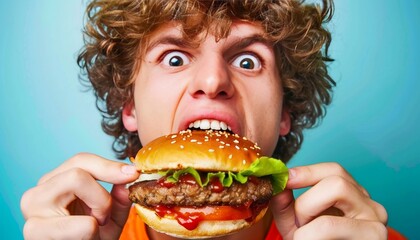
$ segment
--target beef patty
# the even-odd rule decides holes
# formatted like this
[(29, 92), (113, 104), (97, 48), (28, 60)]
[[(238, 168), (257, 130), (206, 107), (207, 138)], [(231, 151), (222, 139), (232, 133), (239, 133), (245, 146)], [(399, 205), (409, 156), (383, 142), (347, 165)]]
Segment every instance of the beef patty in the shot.
[(223, 190), (216, 192), (212, 190), (210, 185), (202, 187), (197, 184), (182, 183), (178, 183), (170, 187), (163, 186), (155, 180), (149, 181), (137, 182), (129, 187), (130, 191), (129, 199), (133, 202), (148, 207), (153, 207), (159, 205), (195, 206), (199, 207), (209, 205), (221, 205), (240, 206), (252, 202), (266, 202), (271, 198), (273, 190), (270, 180), (267, 178), (260, 178), (253, 181), (247, 181), (244, 185), (238, 182), (234, 182), (231, 187), (223, 188)]

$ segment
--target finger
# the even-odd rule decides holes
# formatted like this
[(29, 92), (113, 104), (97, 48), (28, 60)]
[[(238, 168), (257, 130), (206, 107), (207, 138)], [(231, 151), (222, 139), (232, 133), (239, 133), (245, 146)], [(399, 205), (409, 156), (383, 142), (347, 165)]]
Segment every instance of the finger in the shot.
[(322, 216), (315, 219), (309, 223), (299, 228), (294, 235), (294, 240), (324, 240), (335, 239), (358, 240), (387, 240), (387, 230), (385, 225), (379, 222), (364, 220), (359, 220), (348, 218), (332, 216)]
[(90, 213), (85, 213), (95, 217), (101, 225), (104, 223), (110, 211), (111, 205), (111, 198), (108, 192), (87, 172), (79, 168), (73, 168), (51, 178), (42, 184), (28, 191), (22, 199), (22, 207), (26, 206), (25, 213), (26, 217), (53, 217), (59, 215), (69, 215), (71, 214), (67, 208), (69, 204), (76, 199), (80, 199), (90, 210)]
[(78, 168), (82, 169), (89, 173), (97, 180), (115, 184), (123, 184), (128, 183), (135, 180), (139, 175), (135, 167), (135, 166), (126, 164), (121, 162), (112, 161), (93, 154), (85, 153), (79, 153), (65, 162), (57, 168), (45, 175), (41, 178), (38, 184), (41, 184), (53, 177), (61, 173), (70, 170), (68, 169)]
[(111, 214), (109, 220), (106, 225), (100, 227), (100, 235), (105, 236), (109, 239), (118, 239), (128, 217), (132, 204), (128, 197), (128, 189), (126, 189), (125, 185), (114, 185), (111, 191), (111, 195), (113, 199)]
[(63, 217), (59, 217), (49, 218), (29, 218), (26, 222), (24, 226), (23, 231), (24, 239), (91, 239), (98, 239), (98, 226), (97, 221), (93, 218), (89, 216), (77, 216)]
[(280, 232), (284, 239), (292, 239), (294, 231), (298, 228), (295, 223), (295, 210), (294, 208), (295, 202), (292, 191), (286, 188), (282, 193), (278, 194), (271, 199), (270, 204), (270, 208), (277, 228), (279, 232)]
[(289, 179), (287, 185), (288, 188), (295, 189), (308, 187), (313, 186), (323, 179), (330, 176), (338, 176), (343, 178), (358, 188), (362, 193), (368, 197), (370, 197), (369, 193), (361, 186), (357, 183), (354, 179), (342, 166), (337, 163), (333, 162), (326, 162), (312, 165), (296, 167), (289, 169)]
[(378, 221), (383, 221), (383, 213), (377, 205), (379, 205), (359, 191), (357, 187), (347, 179), (340, 176), (331, 176), (324, 179), (301, 195), (296, 201), (295, 208), (297, 218), (299, 224), (303, 225), (320, 215), (325, 214), (331, 209), (339, 209), (344, 216), (350, 218)]
[(130, 190), (126, 189), (125, 185), (114, 185), (114, 186), (111, 192), (111, 195), (113, 199), (113, 204), (111, 214), (111, 220), (115, 222), (118, 226), (122, 228), (124, 225), (128, 217), (129, 211), (133, 203), (129, 200), (128, 195)]

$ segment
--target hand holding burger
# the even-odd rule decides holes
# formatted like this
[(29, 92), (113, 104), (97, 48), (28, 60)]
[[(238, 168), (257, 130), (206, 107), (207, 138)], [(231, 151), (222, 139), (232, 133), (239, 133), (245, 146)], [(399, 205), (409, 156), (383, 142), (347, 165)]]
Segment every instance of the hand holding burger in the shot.
[(141, 173), (139, 179), (129, 187), (130, 193), (129, 197), (143, 221), (155, 230), (177, 237), (192, 238), (202, 238), (222, 236), (251, 226), (263, 217), (267, 209), (270, 198), (284, 189), (288, 178), (288, 169), (280, 160), (262, 156), (258, 146), (245, 138), (227, 132), (207, 131), (192, 131), (188, 130), (175, 134), (171, 134), (158, 138), (142, 148), (132, 160)]

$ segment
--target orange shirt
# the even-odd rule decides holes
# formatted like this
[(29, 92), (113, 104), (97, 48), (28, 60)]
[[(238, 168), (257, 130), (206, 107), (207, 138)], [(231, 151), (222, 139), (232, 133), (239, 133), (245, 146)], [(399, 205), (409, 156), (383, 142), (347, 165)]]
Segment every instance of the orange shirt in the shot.
[[(120, 237), (120, 240), (149, 240), (147, 235), (146, 226), (139, 216), (136, 213), (134, 208), (132, 208), (127, 221)], [(265, 240), (283, 240), (275, 225), (273, 221)], [(388, 228), (388, 240), (408, 240), (404, 237), (396, 231), (391, 228)]]

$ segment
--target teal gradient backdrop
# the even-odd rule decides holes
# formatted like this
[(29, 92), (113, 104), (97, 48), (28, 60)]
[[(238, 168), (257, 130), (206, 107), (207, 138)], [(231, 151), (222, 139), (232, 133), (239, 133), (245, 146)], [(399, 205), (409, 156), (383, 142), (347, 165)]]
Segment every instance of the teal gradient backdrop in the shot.
[[(325, 161), (339, 161), (371, 193), (372, 197), (387, 208), (389, 215), (389, 224), (403, 233), (411, 239), (418, 239), (420, 190), (419, 183), (420, 165), (420, 65), (419, 61), (420, 49), (418, 42), (420, 38), (420, 1), (410, 0), (401, 1), (385, 0), (336, 0), (336, 15), (330, 26), (333, 33), (333, 42), (330, 53), (335, 60), (330, 69), (338, 84), (334, 96), (334, 102), (328, 109), (327, 116), (318, 128), (306, 131), (306, 138), (301, 150), (290, 163), (290, 167)], [(19, 208), (20, 198), (24, 191), (35, 185), (40, 177), (74, 154), (83, 151), (92, 152), (114, 160), (114, 155), (110, 149), (111, 139), (103, 134), (100, 128), (100, 118), (91, 92), (85, 92), (78, 80), (78, 70), (75, 59), (82, 44), (81, 28), (85, 1), (17, 0), (13, 1), (2, 1), (0, 11), (0, 102), (1, 106), (0, 131), (0, 223), (7, 230), (2, 233), (4, 239), (21, 239), (24, 221)]]

